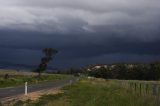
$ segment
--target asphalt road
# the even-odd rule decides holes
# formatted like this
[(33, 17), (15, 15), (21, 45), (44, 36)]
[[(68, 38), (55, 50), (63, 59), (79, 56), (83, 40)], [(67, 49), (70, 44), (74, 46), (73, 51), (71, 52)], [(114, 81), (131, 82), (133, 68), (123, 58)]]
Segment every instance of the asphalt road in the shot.
[[(38, 91), (40, 90), (53, 88), (62, 87), (66, 85), (74, 82), (80, 78), (77, 77), (72, 77), (72, 78), (64, 80), (56, 81), (57, 82), (52, 82), (37, 84), (29, 85), (28, 88), (28, 93), (31, 92)], [(17, 95), (22, 94), (24, 94), (25, 90), (24, 91), (24, 86), (19, 86), (21, 87), (16, 87), (4, 88), (0, 88), (0, 99), (8, 97)]]

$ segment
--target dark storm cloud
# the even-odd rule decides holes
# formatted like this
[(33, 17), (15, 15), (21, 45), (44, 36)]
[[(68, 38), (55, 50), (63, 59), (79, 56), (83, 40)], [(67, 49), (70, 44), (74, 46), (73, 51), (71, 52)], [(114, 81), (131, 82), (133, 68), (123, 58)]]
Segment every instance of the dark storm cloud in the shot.
[[(160, 39), (158, 38), (154, 40), (145, 40), (143, 41), (135, 39), (126, 39), (123, 37), (115, 37), (112, 35), (116, 34), (115, 32), (111, 33), (104, 33), (108, 35), (107, 37), (103, 36), (104, 37), (100, 37), (97, 35), (86, 36), (82, 37), (82, 36), (78, 34), (76, 35), (56, 34), (46, 34), (31, 32), (25, 32), (6, 31), (8, 32), (0, 31), (2, 32), (0, 38), (1, 39), (0, 46), (2, 48), (8, 48), (23, 49), (40, 50), (43, 48), (47, 47), (51, 47), (59, 49), (60, 53), (64, 51), (64, 57), (62, 58), (76, 58), (91, 57), (108, 54), (115, 53), (121, 53), (136, 54), (153, 55), (157, 55), (160, 53), (160, 49), (159, 47), (160, 43)], [(8, 39), (11, 38), (13, 39)]]
[(160, 16), (159, 9), (160, 11), (159, 0), (120, 0), (100, 0), (96, 1), (90, 0), (33, 0), (11, 0), (13, 1), (5, 0), (0, 0), (0, 52), (0, 59), (1, 57), (0, 63), (3, 63), (5, 61), (13, 63), (36, 64), (39, 60), (41, 53), (42, 48), (49, 47), (57, 48), (59, 52), (55, 58), (55, 63), (50, 63), (57, 65), (59, 67), (68, 67), (75, 66), (92, 63), (118, 62), (123, 61), (146, 61), (160, 59), (160, 47), (159, 49), (160, 41), (160, 22), (159, 20)]
[[(149, 41), (144, 40), (144, 41), (132, 39), (125, 39), (122, 37), (114, 37), (113, 34), (115, 33), (105, 33), (110, 36), (100, 38), (98, 35), (84, 36), (79, 35), (53, 34), (46, 34), (31, 32), (26, 32), (4, 31), (0, 31), (2, 32), (0, 38), (1, 39), (0, 46), (1, 55), (1, 61), (7, 61), (15, 63), (22, 63), (26, 64), (27, 63), (37, 65), (40, 60), (41, 55), (42, 57), (41, 49), (47, 47), (51, 47), (55, 48), (59, 50), (59, 52), (56, 56), (55, 59), (56, 60), (52, 63), (56, 65), (54, 66), (61, 67), (61, 66), (66, 67), (77, 66), (81, 64), (111, 62), (115, 61), (116, 62), (124, 61), (129, 60), (127, 61), (132, 61), (143, 59), (141, 61), (149, 59), (150, 60), (154, 59), (158, 59), (160, 52), (159, 44), (160, 40), (158, 39)], [(11, 38), (13, 39), (8, 39)]]

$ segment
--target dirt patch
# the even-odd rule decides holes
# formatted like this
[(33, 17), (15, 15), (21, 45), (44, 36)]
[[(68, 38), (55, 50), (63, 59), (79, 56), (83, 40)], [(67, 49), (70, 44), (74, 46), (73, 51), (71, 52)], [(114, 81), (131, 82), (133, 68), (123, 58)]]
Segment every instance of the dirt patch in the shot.
[(46, 95), (53, 94), (51, 95), (57, 94), (62, 92), (59, 88), (55, 88), (53, 89), (48, 89), (35, 92), (29, 93), (27, 94), (29, 95), (20, 95), (14, 96), (7, 98), (2, 99), (1, 101), (3, 105), (1, 106), (8, 106), (15, 103), (16, 102), (20, 100), (20, 101), (24, 101), (29, 100), (35, 101), (41, 97), (42, 95)]

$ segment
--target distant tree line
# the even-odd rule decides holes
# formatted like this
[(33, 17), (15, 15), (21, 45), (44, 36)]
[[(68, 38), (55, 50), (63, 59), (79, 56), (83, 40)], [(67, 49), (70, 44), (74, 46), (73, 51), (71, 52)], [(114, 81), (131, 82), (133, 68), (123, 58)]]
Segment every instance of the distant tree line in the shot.
[(82, 69), (75, 68), (71, 68), (69, 69), (59, 70), (52, 72), (49, 73), (60, 74), (72, 74), (73, 75), (79, 73), (84, 73), (84, 70)]
[(123, 64), (117, 64), (113, 67), (112, 68), (110, 67), (103, 67), (103, 66), (99, 68), (95, 68), (89, 71), (87, 71), (89, 76), (97, 77), (98, 78), (112, 79), (116, 79), (133, 80), (159, 80), (160, 78), (160, 62), (153, 62), (155, 63), (145, 64), (135, 64), (131, 67), (127, 66), (129, 65)]

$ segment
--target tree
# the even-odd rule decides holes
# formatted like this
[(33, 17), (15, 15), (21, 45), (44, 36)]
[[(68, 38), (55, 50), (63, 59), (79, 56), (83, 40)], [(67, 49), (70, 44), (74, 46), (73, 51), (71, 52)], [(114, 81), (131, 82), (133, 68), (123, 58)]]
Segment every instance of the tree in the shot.
[(44, 54), (45, 52), (46, 57), (51, 57), (55, 54), (59, 52), (55, 49), (51, 48), (46, 48), (44, 49), (43, 50)]
[(52, 60), (54, 55), (58, 53), (59, 52), (55, 49), (51, 48), (46, 48), (41, 51), (45, 54), (45, 57), (42, 57), (41, 62), (39, 66), (36, 70), (36, 72), (40, 73), (39, 74), (38, 76), (40, 77), (41, 76), (41, 72), (45, 71), (49, 62)]
[(150, 64), (150, 69), (148, 73), (149, 80), (150, 79), (155, 80), (159, 80), (160, 78), (160, 62), (154, 62)]
[(126, 79), (127, 75), (126, 76), (127, 72), (127, 69), (125, 64), (119, 63), (121, 64), (117, 64), (114, 68), (112, 72), (112, 76), (115, 76), (112, 78), (121, 79)]

